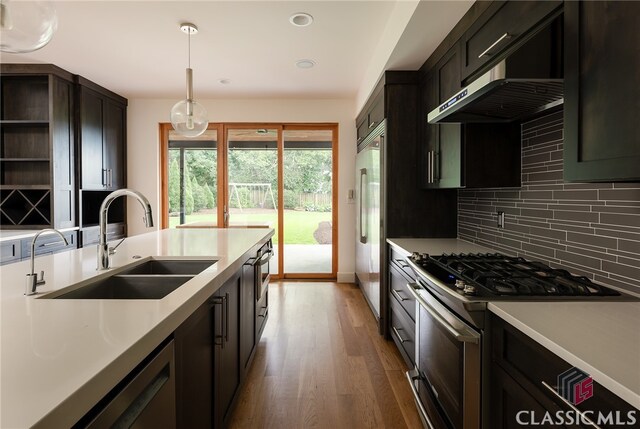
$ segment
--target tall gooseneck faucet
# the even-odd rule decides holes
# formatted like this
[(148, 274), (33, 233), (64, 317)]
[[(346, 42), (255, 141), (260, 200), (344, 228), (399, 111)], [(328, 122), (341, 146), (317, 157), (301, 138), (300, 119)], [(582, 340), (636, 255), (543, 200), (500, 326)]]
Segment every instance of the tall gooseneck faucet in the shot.
[(121, 196), (130, 196), (136, 198), (145, 211), (144, 220), (146, 227), (153, 227), (152, 209), (149, 202), (146, 197), (137, 191), (130, 189), (120, 189), (111, 193), (105, 198), (100, 207), (99, 216), (99, 240), (97, 256), (98, 265), (96, 270), (104, 270), (110, 268), (110, 257), (116, 250), (109, 248), (107, 240), (107, 219), (109, 207), (114, 200)]
[(36, 293), (36, 287), (45, 284), (44, 275), (44, 271), (41, 271), (40, 278), (35, 271), (35, 245), (37, 240), (41, 234), (51, 233), (55, 233), (59, 235), (63, 241), (66, 247), (69, 244), (63, 234), (59, 231), (55, 229), (51, 228), (47, 228), (40, 231), (34, 236), (31, 243), (31, 247), (30, 264), (31, 268), (30, 272), (26, 276), (26, 280), (25, 295), (29, 296)]

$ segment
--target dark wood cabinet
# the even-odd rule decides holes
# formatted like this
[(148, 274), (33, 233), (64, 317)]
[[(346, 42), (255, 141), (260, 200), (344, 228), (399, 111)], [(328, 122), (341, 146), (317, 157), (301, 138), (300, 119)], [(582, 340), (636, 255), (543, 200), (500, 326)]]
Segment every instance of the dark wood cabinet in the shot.
[(20, 261), (22, 254), (21, 240), (10, 240), (6, 241), (0, 242), (0, 265), (6, 264), (14, 262)]
[(214, 335), (213, 300), (210, 300), (199, 307), (174, 333), (176, 370), (176, 400), (177, 428), (213, 428), (214, 378)]
[(416, 331), (415, 320), (416, 302), (412, 294), (408, 291), (407, 284), (415, 281), (410, 269), (405, 260), (409, 255), (405, 252), (401, 251), (389, 245), (388, 276), (390, 311), (389, 322), (390, 336), (395, 343), (402, 356), (408, 368), (413, 368), (415, 363), (415, 337)]
[(357, 138), (357, 144), (360, 144), (369, 134), (372, 131), (385, 119), (385, 107), (384, 92), (381, 86), (377, 86), (372, 96), (363, 110), (358, 116), (356, 120)]
[(75, 226), (74, 123), (73, 75), (53, 65), (19, 64), (2, 64), (1, 74), (0, 95), (2, 107), (0, 121), (0, 223), (3, 229), (36, 229), (48, 227), (67, 228)]
[[(67, 231), (62, 233), (68, 244), (64, 243), (57, 234), (51, 234), (41, 235), (38, 239), (35, 246), (35, 252), (36, 256), (48, 255), (78, 248), (77, 247), (77, 231)], [(31, 246), (33, 237), (21, 239), (21, 256), (23, 260), (31, 257)]]
[(232, 410), (232, 406), (240, 384), (240, 345), (239, 330), (240, 310), (239, 301), (242, 278), (241, 271), (226, 281), (214, 296), (214, 321), (215, 347), (214, 359), (215, 363), (214, 389), (214, 427), (225, 427)]
[(487, 9), (469, 28), (461, 38), (461, 76), (463, 80), (475, 78), (474, 74), (484, 72), (498, 60), (519, 47), (525, 39), (550, 17), (558, 14), (562, 6), (563, 1), (494, 1)]
[(591, 2), (565, 2), (564, 15), (565, 39), (565, 91), (564, 180), (569, 181), (640, 181), (640, 128), (638, 122), (640, 115), (640, 46), (637, 42), (637, 25), (640, 19), (640, 2), (595, 1)]
[(85, 79), (78, 77), (79, 107), (79, 151), (82, 161), (79, 166), (80, 188), (84, 190), (117, 189), (125, 187), (126, 149), (126, 110), (127, 100)]
[[(489, 401), (491, 428), (514, 428), (521, 427), (516, 420), (518, 411), (527, 410), (534, 411), (539, 422), (546, 411), (554, 416), (557, 411), (567, 412), (572, 409), (556, 390), (558, 376), (564, 372), (571, 369), (571, 365), (526, 335), (497, 316), (491, 314), (489, 319), (491, 359), (489, 386), (491, 393)], [(618, 412), (626, 419), (627, 413), (635, 410), (636, 416), (639, 411), (598, 383), (593, 381), (593, 396), (574, 406), (581, 412), (587, 412), (587, 416), (596, 416), (599, 412), (605, 415)], [(601, 423), (599, 427), (618, 427), (612, 424)], [(589, 428), (594, 427), (586, 424), (571, 426)], [(529, 415), (521, 415), (521, 419), (532, 417)]]
[(254, 353), (256, 342), (256, 288), (255, 269), (253, 263), (255, 259), (251, 259), (242, 267), (242, 281), (240, 293), (240, 359), (241, 371), (244, 377), (250, 366)]

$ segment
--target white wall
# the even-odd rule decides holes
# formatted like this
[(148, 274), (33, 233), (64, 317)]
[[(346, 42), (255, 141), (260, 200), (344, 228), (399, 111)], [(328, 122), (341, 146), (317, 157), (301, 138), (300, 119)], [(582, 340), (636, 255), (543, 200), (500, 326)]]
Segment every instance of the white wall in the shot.
[[(338, 159), (338, 281), (354, 282), (355, 260), (355, 204), (347, 204), (347, 189), (354, 189), (355, 173), (356, 138), (355, 119), (355, 100), (270, 100), (266, 99), (210, 100), (199, 100), (206, 108), (211, 122), (327, 122), (339, 124)], [(169, 122), (169, 111), (177, 100), (153, 99), (130, 99), (128, 108), (127, 163), (127, 186), (143, 193), (151, 203), (156, 219), (160, 218), (159, 122)], [(141, 221), (143, 214), (138, 204), (128, 204), (128, 233), (134, 235), (147, 231)]]

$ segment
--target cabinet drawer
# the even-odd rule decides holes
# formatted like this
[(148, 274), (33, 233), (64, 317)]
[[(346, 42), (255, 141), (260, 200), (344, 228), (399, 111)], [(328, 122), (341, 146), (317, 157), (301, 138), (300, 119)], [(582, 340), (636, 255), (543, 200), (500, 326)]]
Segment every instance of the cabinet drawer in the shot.
[(12, 241), (7, 241), (0, 243), (0, 265), (3, 264), (19, 261), (21, 257), (21, 244), (20, 240), (14, 240)]
[(415, 321), (416, 302), (412, 294), (407, 289), (407, 283), (410, 281), (398, 271), (394, 264), (391, 263), (389, 273), (389, 292), (391, 296), (391, 300), (396, 302), (401, 306), (412, 321)]
[(268, 290), (262, 298), (257, 302), (256, 307), (256, 316), (255, 320), (256, 326), (256, 343), (258, 343), (261, 337), (268, 318)]
[(384, 119), (385, 115), (384, 110), (384, 97), (381, 93), (375, 101), (369, 113), (368, 118), (368, 129), (371, 130), (381, 123)]
[(407, 252), (403, 252), (392, 246), (389, 246), (389, 261), (397, 268), (406, 275), (409, 281), (414, 281), (415, 277), (413, 272), (406, 262), (406, 259), (411, 255)]
[(463, 58), (462, 65), (462, 78), (465, 79), (486, 65), (493, 64), (510, 47), (523, 40), (523, 36), (525, 36), (547, 17), (562, 6), (562, 1), (507, 1), (500, 4), (497, 1), (495, 6), (491, 6), (469, 29), (463, 36), (462, 43)]
[[(98, 244), (99, 240), (99, 227), (92, 227), (88, 228), (83, 228), (81, 231), (82, 243), (81, 241), (82, 248), (91, 245)], [(126, 236), (125, 231), (125, 224), (119, 223), (115, 224), (107, 224), (107, 240), (109, 241), (121, 239)]]
[[(558, 376), (566, 371), (570, 370), (572, 366), (559, 357), (495, 315), (491, 315), (492, 343), (492, 360), (531, 394), (537, 397), (540, 403), (551, 401), (563, 410), (570, 409), (559, 397), (542, 384), (544, 382), (549, 386), (555, 389), (558, 384)], [(593, 396), (575, 406), (582, 411), (591, 411), (595, 414), (599, 412), (606, 414), (613, 412), (620, 411), (626, 416), (626, 412), (634, 409), (633, 407), (593, 380)], [(600, 427), (615, 427), (605, 425)]]
[(408, 317), (404, 309), (397, 301), (392, 299), (391, 302), (390, 332), (393, 339), (402, 355), (408, 367), (413, 369), (415, 361), (415, 322)]
[[(77, 247), (77, 231), (72, 231), (63, 233), (69, 245), (65, 245), (61, 238), (56, 234), (39, 235), (35, 248), (35, 252), (36, 256), (56, 253), (62, 251), (76, 249)], [(22, 258), (31, 258), (31, 248), (32, 238), (26, 238), (22, 240)]]

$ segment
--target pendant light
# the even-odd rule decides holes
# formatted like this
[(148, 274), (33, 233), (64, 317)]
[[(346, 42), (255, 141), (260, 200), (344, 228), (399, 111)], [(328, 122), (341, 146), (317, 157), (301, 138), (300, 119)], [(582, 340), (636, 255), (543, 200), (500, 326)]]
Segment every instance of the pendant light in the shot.
[(51, 1), (20, 1), (0, 0), (0, 51), (10, 53), (28, 53), (44, 47), (51, 39), (57, 27), (57, 14)]
[(193, 83), (192, 70), (190, 67), (190, 45), (191, 35), (197, 34), (198, 30), (194, 24), (188, 23), (183, 23), (180, 27), (181, 31), (188, 35), (188, 67), (186, 70), (186, 99), (182, 100), (175, 104), (171, 110), (171, 122), (176, 132), (186, 137), (196, 137), (204, 133), (208, 126), (207, 113), (203, 106), (193, 100)]

